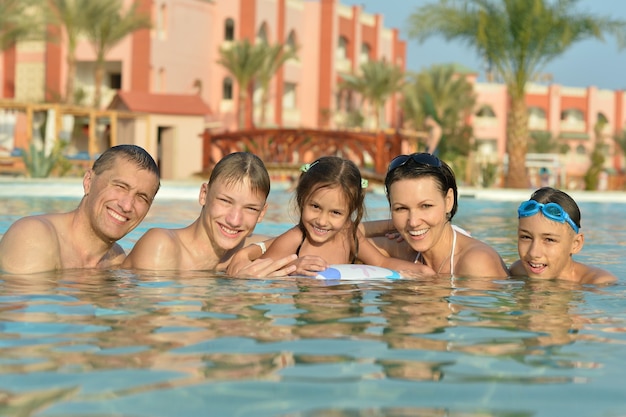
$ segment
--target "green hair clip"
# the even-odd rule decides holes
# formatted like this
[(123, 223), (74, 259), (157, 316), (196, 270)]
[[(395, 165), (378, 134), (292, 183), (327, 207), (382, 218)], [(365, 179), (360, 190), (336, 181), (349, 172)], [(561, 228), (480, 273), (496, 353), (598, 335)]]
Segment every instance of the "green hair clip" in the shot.
[(363, 188), (367, 188), (369, 183), (367, 179), (361, 179), (361, 187)]
[(300, 171), (302, 171), (304, 173), (308, 172), (310, 168), (319, 163), (319, 160), (317, 160), (311, 163), (307, 163), (301, 166)]

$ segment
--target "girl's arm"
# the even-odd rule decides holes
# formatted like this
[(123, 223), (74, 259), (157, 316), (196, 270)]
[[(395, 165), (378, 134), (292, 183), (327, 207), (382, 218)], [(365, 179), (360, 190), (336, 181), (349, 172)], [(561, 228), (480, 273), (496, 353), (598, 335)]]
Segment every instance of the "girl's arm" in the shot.
[(429, 267), (420, 263), (415, 263), (395, 258), (385, 256), (367, 239), (358, 231), (359, 248), (358, 251), (358, 259), (366, 264), (383, 267), (406, 273), (411, 276), (418, 275), (423, 275), (428, 276), (435, 275), (434, 271)]
[(275, 238), (265, 253), (261, 255), (261, 258), (269, 258), (276, 259), (284, 257), (288, 255), (295, 254), (303, 238), (302, 231), (296, 226), (295, 226)]
[[(303, 234), (299, 227), (296, 226), (276, 238), (265, 254), (260, 257), (263, 259), (280, 259), (290, 255), (296, 254), (298, 248), (303, 241)], [(295, 266), (295, 270), (292, 274), (297, 275), (314, 276), (328, 267), (327, 261), (318, 256), (307, 255), (309, 256), (301, 256), (294, 260), (289, 266)]]

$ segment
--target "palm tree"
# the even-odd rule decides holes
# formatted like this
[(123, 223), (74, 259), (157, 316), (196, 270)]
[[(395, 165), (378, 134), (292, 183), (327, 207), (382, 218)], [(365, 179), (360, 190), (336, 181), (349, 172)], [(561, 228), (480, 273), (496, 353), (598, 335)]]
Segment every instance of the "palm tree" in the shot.
[(239, 93), (237, 109), (240, 130), (245, 127), (245, 120), (246, 112), (253, 110), (248, 104), (250, 97), (249, 93), (258, 74), (266, 59), (267, 50), (263, 44), (253, 45), (247, 38), (242, 41), (234, 42), (228, 47), (222, 47), (220, 50), (220, 57), (217, 62), (229, 71), (231, 75), (235, 78), (239, 88)]
[(93, 106), (98, 109), (101, 104), (101, 92), (105, 69), (105, 62), (106, 56), (110, 50), (124, 38), (135, 31), (142, 29), (147, 29), (151, 27), (150, 17), (137, 11), (139, 5), (136, 1), (124, 14), (122, 11), (122, 0), (90, 0), (95, 3), (92, 12), (94, 12), (90, 17), (90, 22), (86, 30), (87, 36), (94, 49), (96, 56), (96, 62), (94, 72), (94, 76), (95, 88)]
[(622, 131), (621, 133), (617, 135), (613, 138), (615, 142), (624, 154), (626, 157), (626, 131)]
[(543, 154), (550, 153), (558, 153), (563, 154), (567, 152), (569, 148), (568, 144), (558, 142), (558, 138), (554, 138), (551, 132), (536, 131), (529, 134), (530, 137), (527, 150), (530, 152)]
[(269, 102), (269, 85), (272, 79), (286, 61), (297, 58), (297, 50), (292, 48), (287, 48), (281, 44), (269, 45), (262, 43), (260, 45), (266, 48), (264, 62), (259, 71), (256, 78), (263, 91), (261, 101), (262, 105), (260, 121), (261, 125), (265, 125), (266, 121), (266, 108)]
[(343, 75), (339, 87), (341, 89), (351, 90), (361, 95), (362, 100), (370, 103), (375, 123), (375, 129), (378, 129), (381, 125), (383, 105), (387, 99), (395, 93), (401, 91), (404, 84), (404, 73), (401, 68), (382, 61), (368, 61), (360, 66), (362, 75), (358, 76), (350, 75)]
[(0, 52), (13, 45), (16, 41), (36, 35), (41, 35), (43, 30), (43, 25), (36, 18), (41, 17), (36, 14), (30, 13), (35, 11), (36, 2), (32, 0), (0, 0)]
[(74, 82), (76, 75), (76, 58), (75, 53), (80, 36), (86, 34), (89, 24), (94, 21), (94, 16), (97, 16), (101, 5), (100, 1), (86, 0), (47, 0), (48, 9), (53, 23), (61, 26), (65, 31), (67, 46), (67, 54), (66, 58), (67, 66), (67, 73), (65, 95), (65, 102), (68, 104), (74, 104)]
[(575, 43), (590, 38), (603, 39), (603, 34), (615, 35), (622, 46), (626, 43), (626, 22), (575, 11), (576, 0), (469, 0), (453, 2), (445, 0), (419, 7), (409, 18), (410, 28), (408, 35), (422, 42), (430, 36), (441, 35), (447, 40), (456, 39), (464, 41), (476, 50), (480, 56), (484, 56), (497, 76), (507, 85), (510, 103), (510, 110), (507, 122), (507, 149), (509, 157), (509, 165), (505, 185), (516, 188), (527, 188), (528, 180), (525, 164), (528, 141), (528, 114), (525, 102), (525, 88), (528, 81), (535, 79), (546, 64), (566, 51)]
[[(475, 97), (472, 86), (465, 77), (459, 76), (453, 65), (436, 65), (418, 74), (414, 74), (409, 77), (411, 81), (406, 84), (402, 104), (406, 121), (410, 123), (415, 129), (423, 129), (429, 117), (441, 127), (443, 150), (466, 155), (469, 151), (469, 139), (464, 121), (465, 117), (470, 114), (475, 104)], [(435, 148), (428, 151), (434, 152)]]

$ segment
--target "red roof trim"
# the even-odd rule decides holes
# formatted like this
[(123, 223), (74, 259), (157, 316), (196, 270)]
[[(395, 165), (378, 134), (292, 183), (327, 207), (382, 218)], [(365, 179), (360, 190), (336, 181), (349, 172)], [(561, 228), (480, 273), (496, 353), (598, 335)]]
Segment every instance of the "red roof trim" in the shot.
[(133, 112), (175, 115), (201, 115), (203, 116), (213, 114), (208, 106), (199, 95), (156, 94), (139, 92), (118, 92), (116, 96), (109, 106), (109, 109), (118, 109), (121, 107)]

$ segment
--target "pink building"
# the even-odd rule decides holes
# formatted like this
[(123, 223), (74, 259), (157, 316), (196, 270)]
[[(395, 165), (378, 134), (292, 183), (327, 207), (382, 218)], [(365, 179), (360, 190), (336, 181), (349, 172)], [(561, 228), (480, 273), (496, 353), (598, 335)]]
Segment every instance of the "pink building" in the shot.
[[(358, 73), (360, 64), (369, 60), (385, 60), (405, 68), (406, 44), (399, 37), (399, 30), (385, 28), (383, 16), (364, 13), (360, 7), (342, 5), (339, 0), (137, 0), (141, 10), (151, 15), (153, 28), (136, 32), (118, 44), (107, 57), (103, 105), (134, 112), (140, 115), (135, 124), (127, 122), (118, 138), (119, 143), (136, 143), (142, 145), (165, 165), (164, 178), (186, 178), (200, 171), (202, 153), (200, 135), (205, 128), (228, 130), (236, 130), (236, 101), (238, 86), (229, 73), (217, 63), (220, 48), (227, 48), (235, 41), (245, 39), (298, 46), (298, 59), (287, 62), (276, 75), (270, 86), (270, 105), (266, 112), (265, 124), (269, 126), (322, 128), (342, 126), (346, 106), (336, 88), (341, 75)], [(64, 92), (67, 71), (65, 42), (43, 42), (22, 42), (0, 54), (0, 99), (10, 99), (19, 102), (57, 102)], [(76, 90), (88, 105), (94, 92), (94, 52), (86, 40), (81, 40), (77, 50)], [(185, 102), (184, 95), (195, 96), (202, 100), (186, 113), (182, 108), (172, 117), (165, 117), (172, 106), (158, 106), (165, 102)], [(386, 125), (395, 127), (399, 112), (397, 100), (393, 98), (387, 104), (385, 110)], [(260, 89), (253, 93), (255, 125), (260, 123)], [(130, 99), (141, 93), (141, 105)], [(127, 93), (125, 97), (113, 100), (118, 92)], [(199, 114), (200, 109), (206, 109), (206, 115)]]
[[(599, 90), (595, 87), (582, 88), (561, 86), (554, 84), (547, 85), (529, 84), (526, 90), (526, 101), (529, 112), (529, 128), (532, 133), (548, 135), (562, 147), (563, 152), (556, 151), (554, 155), (536, 154), (529, 154), (527, 160), (531, 179), (537, 179), (540, 168), (550, 168), (553, 174), (552, 183), (564, 188), (583, 188), (582, 179), (590, 164), (590, 156), (597, 142), (601, 140), (606, 161), (604, 166), (607, 173), (623, 172), (625, 167), (624, 156), (612, 137), (623, 134), (626, 123), (626, 102), (622, 91)], [(491, 83), (475, 83), (475, 91), (477, 95), (477, 109), (470, 122), (473, 127), (479, 160), (495, 162), (505, 160), (506, 148), (506, 122), (508, 114), (508, 101), (506, 85)]]
[[(103, 106), (136, 115), (116, 122), (118, 143), (138, 143), (159, 159), (165, 179), (187, 178), (202, 169), (202, 143), (200, 136), (205, 129), (236, 130), (238, 85), (226, 69), (217, 64), (220, 48), (229, 48), (234, 41), (245, 39), (257, 42), (282, 43), (298, 50), (298, 59), (288, 61), (277, 73), (270, 85), (270, 104), (265, 110), (265, 121), (261, 120), (260, 88), (252, 93), (251, 123), (274, 127), (339, 128), (345, 125), (349, 111), (354, 110), (354, 100), (338, 91), (337, 85), (343, 74), (358, 74), (360, 65), (369, 60), (383, 60), (405, 68), (407, 43), (400, 39), (398, 30), (384, 27), (384, 16), (367, 14), (358, 6), (346, 6), (334, 0), (137, 0), (143, 12), (151, 14), (153, 29), (135, 32), (117, 45), (107, 56)], [(568, 150), (563, 155), (529, 155), (529, 169), (533, 175), (547, 163), (557, 176), (552, 179), (564, 187), (580, 187), (580, 181), (589, 165), (589, 156), (597, 141), (596, 128), (601, 120), (607, 171), (624, 171), (624, 158), (611, 139), (625, 127), (626, 109), (623, 92), (559, 86), (529, 85), (527, 92), (530, 131), (548, 133)], [(67, 70), (65, 42), (21, 42), (0, 54), (0, 102), (58, 102), (64, 92)], [(506, 123), (508, 106), (506, 87), (500, 84), (476, 83), (477, 74), (470, 74), (478, 99), (477, 110), (468, 122), (474, 126), (478, 162), (499, 162), (506, 158)], [(94, 90), (94, 52), (86, 40), (81, 40), (77, 50), (76, 92), (90, 105)], [(15, 116), (15, 111), (0, 110), (0, 125), (14, 123), (7, 129), (0, 129), (0, 154), (20, 145), (9, 132), (23, 132), (25, 117)], [(396, 96), (386, 103), (384, 127), (398, 127), (399, 104)], [(68, 137), (79, 131), (85, 118), (62, 119), (63, 130), (58, 136)], [(94, 154), (84, 143), (85, 130), (82, 125), (82, 138), (75, 141), (75, 152)], [(96, 130), (100, 136), (110, 132), (111, 121), (101, 117)], [(98, 138), (98, 143), (106, 144), (106, 139)], [(134, 0), (125, 0), (127, 7)]]

